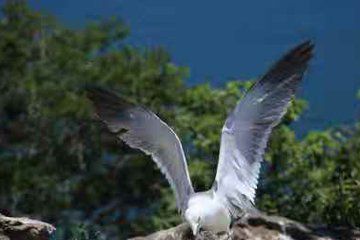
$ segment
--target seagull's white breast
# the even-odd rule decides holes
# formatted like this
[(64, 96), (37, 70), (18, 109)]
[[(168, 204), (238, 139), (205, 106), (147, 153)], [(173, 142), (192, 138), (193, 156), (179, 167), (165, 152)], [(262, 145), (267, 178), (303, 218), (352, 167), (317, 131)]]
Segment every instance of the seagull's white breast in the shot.
[(229, 229), (231, 221), (230, 215), (227, 209), (223, 205), (222, 203), (215, 198), (212, 197), (212, 194), (206, 193), (197, 193), (192, 196), (189, 200), (188, 204), (188, 208), (185, 212), (186, 219), (194, 219), (195, 222), (200, 216), (200, 226), (205, 230), (211, 231), (215, 233), (223, 232), (227, 232)]

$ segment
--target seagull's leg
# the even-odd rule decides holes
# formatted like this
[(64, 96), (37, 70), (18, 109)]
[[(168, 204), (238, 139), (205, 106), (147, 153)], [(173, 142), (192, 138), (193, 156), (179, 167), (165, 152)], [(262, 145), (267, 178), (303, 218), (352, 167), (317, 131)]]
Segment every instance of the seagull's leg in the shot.
[(217, 235), (213, 233), (210, 231), (201, 230), (198, 234), (195, 239), (198, 240), (216, 240), (218, 239)]
[(223, 239), (226, 240), (232, 240), (233, 233), (232, 228), (233, 227), (229, 226), (227, 231), (225, 232), (225, 236), (223, 237), (227, 237)]
[(232, 240), (233, 232), (233, 231), (230, 227), (226, 233), (227, 237), (227, 240)]
[(204, 235), (204, 233), (202, 229), (200, 229), (200, 230), (195, 237), (195, 240), (205, 240)]

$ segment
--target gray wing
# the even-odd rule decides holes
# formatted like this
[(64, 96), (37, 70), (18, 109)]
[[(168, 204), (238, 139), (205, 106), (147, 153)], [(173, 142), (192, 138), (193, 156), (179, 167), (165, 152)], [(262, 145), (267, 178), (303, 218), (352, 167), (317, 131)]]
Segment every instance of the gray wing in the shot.
[(254, 204), (255, 192), (257, 185), (260, 167), (269, 136), (273, 127), (278, 124), (284, 114), (307, 67), (308, 63), (312, 56), (313, 45), (309, 41), (295, 47), (281, 59), (258, 81), (253, 86), (228, 117), (222, 129), (221, 144), (217, 172), (215, 182), (213, 187), (217, 196), (224, 200), (232, 213), (234, 209), (241, 208), (248, 208)]
[(189, 175), (186, 160), (180, 140), (171, 128), (152, 112), (142, 107), (133, 105), (127, 102), (112, 92), (97, 88), (90, 88), (88, 91), (88, 97), (94, 104), (98, 116), (107, 126), (112, 133), (117, 133), (119, 138), (126, 142), (130, 147), (139, 149), (151, 156), (158, 166), (169, 182), (175, 194), (178, 207), (180, 211), (184, 212), (189, 196), (194, 192)]

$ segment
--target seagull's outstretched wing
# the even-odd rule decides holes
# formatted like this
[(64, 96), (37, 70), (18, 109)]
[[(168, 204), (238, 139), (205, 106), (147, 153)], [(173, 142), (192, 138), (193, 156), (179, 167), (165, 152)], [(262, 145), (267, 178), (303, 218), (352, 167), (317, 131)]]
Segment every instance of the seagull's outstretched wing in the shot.
[(139, 106), (131, 104), (112, 92), (98, 88), (88, 88), (88, 97), (94, 104), (98, 116), (107, 126), (112, 133), (117, 133), (119, 138), (126, 142), (130, 147), (139, 149), (151, 156), (158, 166), (169, 182), (176, 196), (177, 205), (180, 211), (184, 212), (186, 207), (189, 196), (194, 192), (189, 175), (186, 160), (180, 140), (175, 133), (170, 127), (151, 111)]
[(216, 193), (216, 196), (222, 199), (234, 215), (234, 209), (250, 206), (254, 203), (255, 193), (259, 174), (260, 166), (270, 133), (273, 127), (278, 124), (284, 114), (307, 67), (308, 63), (312, 56), (313, 45), (308, 41), (294, 48), (281, 59), (258, 81), (253, 86), (228, 117), (222, 129), (221, 144), (216, 178), (213, 187)]

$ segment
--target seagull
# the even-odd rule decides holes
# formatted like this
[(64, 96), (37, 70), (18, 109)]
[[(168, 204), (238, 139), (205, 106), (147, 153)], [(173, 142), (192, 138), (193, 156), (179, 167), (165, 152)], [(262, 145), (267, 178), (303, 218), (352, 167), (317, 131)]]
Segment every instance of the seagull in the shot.
[(101, 121), (105, 123), (110, 132), (114, 133), (122, 140), (132, 148), (138, 149), (151, 156), (154, 161), (168, 180), (175, 195), (177, 207), (183, 218), (190, 226), (194, 237), (202, 230), (217, 234), (231, 232), (231, 224), (245, 214), (256, 211), (254, 200), (262, 160), (271, 131), (280, 121), (284, 115), (307, 68), (309, 62), (312, 57), (314, 45), (311, 41), (306, 41), (293, 48), (271, 67), (269, 71), (255, 82), (227, 118), (222, 129), (218, 164), (215, 180), (210, 190), (202, 192), (195, 192), (192, 185), (183, 148), (179, 138), (173, 130), (153, 112), (146, 108), (129, 103), (114, 92), (100, 88), (91, 88), (87, 90), (87, 96), (93, 103), (96, 114)]

